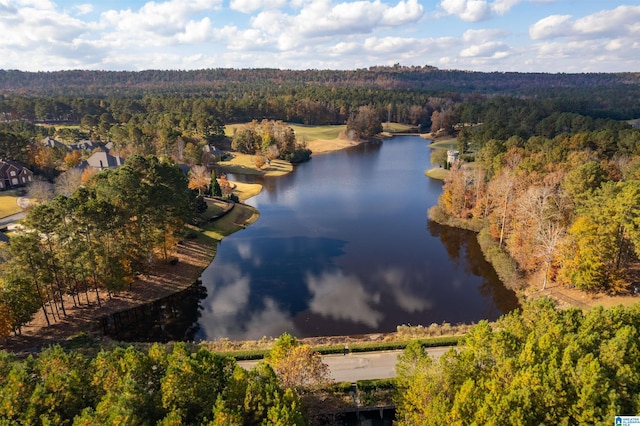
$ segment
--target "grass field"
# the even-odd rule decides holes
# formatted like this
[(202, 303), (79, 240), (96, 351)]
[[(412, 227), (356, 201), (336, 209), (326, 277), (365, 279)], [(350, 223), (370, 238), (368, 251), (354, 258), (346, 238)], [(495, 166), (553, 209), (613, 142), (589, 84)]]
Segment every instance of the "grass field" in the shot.
[(242, 204), (236, 204), (232, 210), (228, 214), (217, 220), (204, 226), (202, 234), (207, 237), (219, 241), (235, 232), (244, 228), (258, 219), (259, 215), (258, 211), (254, 208), (250, 206)]
[(206, 199), (207, 206), (207, 210), (203, 213), (199, 214), (202, 218), (207, 220), (212, 218), (224, 210), (228, 203), (212, 199)]
[(434, 148), (447, 149), (457, 149), (457, 138), (446, 138), (448, 139), (444, 139), (438, 140), (430, 144), (429, 147)]
[[(287, 123), (294, 131), (298, 141), (311, 141), (321, 139), (336, 139), (340, 133), (346, 129), (346, 125), (309, 126), (297, 124)], [(242, 128), (246, 124), (231, 124), (225, 126), (225, 135), (230, 137), (233, 136), (234, 130)]]
[(233, 192), (241, 201), (245, 201), (250, 198), (260, 193), (262, 189), (262, 184), (254, 184), (237, 182), (233, 182), (234, 187)]
[(449, 171), (441, 167), (436, 167), (425, 171), (425, 175), (431, 178), (440, 180), (444, 180), (448, 172)]
[(407, 124), (397, 123), (392, 122), (388, 123), (384, 122), (386, 123), (382, 123), (383, 131), (388, 132), (395, 133), (399, 133), (412, 132), (417, 130), (417, 126)]
[(8, 192), (0, 194), (0, 218), (6, 217), (21, 212), (22, 210), (17, 204), (18, 197), (12, 192)]
[(293, 166), (288, 162), (280, 160), (273, 160), (269, 165), (259, 169), (256, 168), (253, 155), (237, 153), (233, 153), (232, 158), (226, 161), (221, 161), (216, 164), (226, 173), (239, 173), (252, 175), (273, 176), (280, 176), (289, 173), (293, 170)]
[(328, 140), (337, 139), (340, 133), (346, 130), (346, 125), (335, 125), (313, 126), (309, 126), (294, 124), (288, 124), (294, 131), (298, 141)]

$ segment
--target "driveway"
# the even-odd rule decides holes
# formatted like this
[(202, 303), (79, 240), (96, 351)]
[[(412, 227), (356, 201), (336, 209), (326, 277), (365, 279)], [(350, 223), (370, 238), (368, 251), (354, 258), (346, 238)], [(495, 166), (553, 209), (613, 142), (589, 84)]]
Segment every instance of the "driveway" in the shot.
[(2, 218), (0, 218), (0, 228), (9, 227), (15, 222), (16, 222), (25, 218), (26, 217), (26, 213), (22, 212), (13, 215)]

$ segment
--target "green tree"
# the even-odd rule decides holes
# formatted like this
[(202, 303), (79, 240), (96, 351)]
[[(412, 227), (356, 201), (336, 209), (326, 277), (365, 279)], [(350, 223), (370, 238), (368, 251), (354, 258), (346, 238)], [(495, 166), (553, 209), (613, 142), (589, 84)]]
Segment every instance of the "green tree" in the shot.
[(214, 408), (218, 397), (224, 390), (229, 382), (236, 363), (231, 359), (219, 356), (203, 348), (195, 353), (190, 353), (185, 344), (179, 343), (174, 346), (172, 353), (168, 356), (166, 374), (161, 380), (162, 406), (167, 410), (181, 413), (182, 419), (188, 423), (200, 423)]
[(381, 120), (375, 110), (372, 106), (361, 106), (356, 113), (351, 116), (347, 122), (347, 132), (352, 133), (355, 139), (365, 139), (370, 138), (383, 131)]
[(210, 183), (210, 187), (211, 195), (214, 197), (221, 197), (222, 195), (222, 190), (219, 183), (218, 182), (215, 172), (215, 170), (212, 170), (211, 174)]

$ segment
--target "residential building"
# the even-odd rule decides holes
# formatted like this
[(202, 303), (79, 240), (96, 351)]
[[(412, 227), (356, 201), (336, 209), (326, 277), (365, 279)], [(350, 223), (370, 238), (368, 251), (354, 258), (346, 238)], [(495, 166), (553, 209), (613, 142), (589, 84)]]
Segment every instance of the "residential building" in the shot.
[(3, 159), (0, 159), (0, 190), (5, 190), (26, 185), (33, 180), (33, 172), (28, 169), (21, 164), (15, 161)]
[(100, 171), (106, 169), (116, 169), (124, 164), (124, 158), (111, 154), (108, 149), (102, 148), (101, 150), (97, 151), (84, 161), (83, 161), (77, 166), (81, 169), (90, 168)]

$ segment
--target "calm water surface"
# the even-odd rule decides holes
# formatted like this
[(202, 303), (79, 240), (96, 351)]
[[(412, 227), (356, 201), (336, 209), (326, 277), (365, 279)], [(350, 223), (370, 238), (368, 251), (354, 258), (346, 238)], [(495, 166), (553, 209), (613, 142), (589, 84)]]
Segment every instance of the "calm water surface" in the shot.
[(261, 216), (256, 223), (224, 240), (215, 259), (201, 277), (208, 294), (200, 303), (201, 314), (194, 340), (219, 338), (248, 339), (279, 335), (286, 330), (297, 337), (394, 331), (399, 324), (461, 323), (494, 318), (518, 306), (515, 295), (501, 284), (490, 265), (485, 262), (472, 233), (441, 226), (428, 220), (427, 211), (441, 192), (441, 182), (425, 177), (424, 170), (430, 167), (428, 141), (416, 136), (402, 136), (380, 143), (365, 144), (348, 150), (314, 157), (286, 177), (264, 178), (264, 192), (248, 201), (260, 210)]
[(427, 219), (427, 210), (436, 203), (442, 188), (441, 182), (425, 177), (424, 172), (430, 165), (428, 141), (416, 136), (402, 136), (380, 143), (365, 144), (345, 151), (316, 156), (309, 162), (298, 166), (291, 175), (263, 179), (264, 192), (248, 201), (260, 210), (260, 219), (249, 227), (224, 239), (214, 260), (201, 277), (202, 284), (183, 294), (109, 319), (103, 323), (106, 328), (118, 329), (117, 337), (124, 340), (176, 340), (255, 339), (265, 336), (277, 336), (286, 331), (296, 336), (338, 335), (394, 331), (399, 324), (465, 323), (494, 318), (517, 307), (515, 294), (504, 287), (482, 255), (473, 233), (439, 225)]

